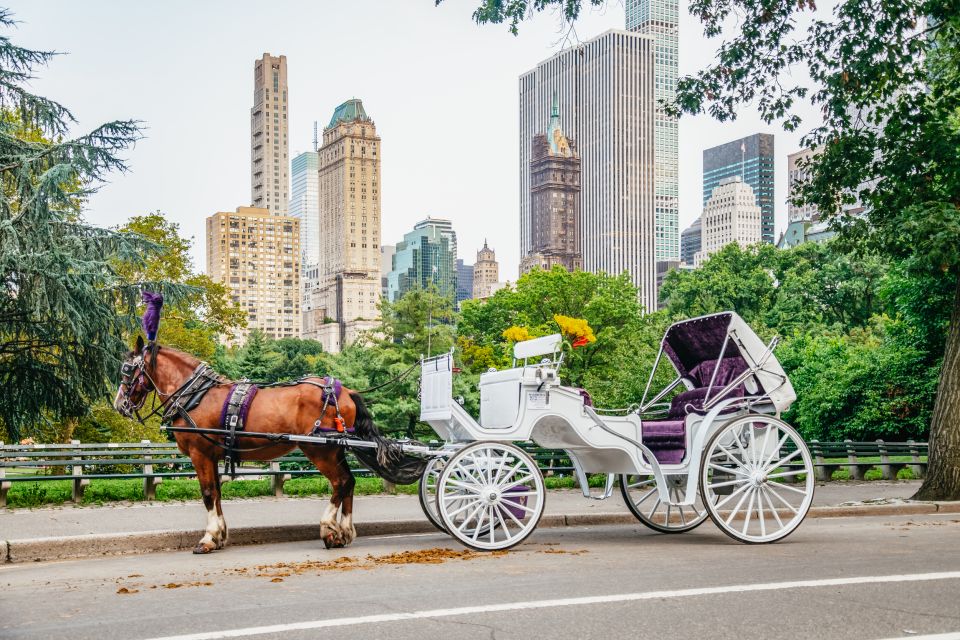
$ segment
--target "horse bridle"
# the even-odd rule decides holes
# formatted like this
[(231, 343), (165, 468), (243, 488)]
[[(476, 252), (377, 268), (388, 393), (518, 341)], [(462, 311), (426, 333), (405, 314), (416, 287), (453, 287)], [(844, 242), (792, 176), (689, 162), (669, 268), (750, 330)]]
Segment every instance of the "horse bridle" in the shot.
[[(121, 392), (125, 410), (129, 416), (136, 416), (138, 420), (142, 422), (146, 419), (139, 416), (139, 411), (144, 405), (151, 391), (156, 391), (158, 395), (163, 395), (157, 388), (154, 381), (147, 371), (148, 366), (147, 353), (153, 353), (155, 362), (157, 349), (148, 345), (143, 348), (142, 352), (131, 361), (122, 363), (120, 368), (121, 380), (121, 388), (125, 388), (126, 392)], [(136, 390), (143, 388), (143, 394), (139, 401), (133, 403), (132, 398)]]

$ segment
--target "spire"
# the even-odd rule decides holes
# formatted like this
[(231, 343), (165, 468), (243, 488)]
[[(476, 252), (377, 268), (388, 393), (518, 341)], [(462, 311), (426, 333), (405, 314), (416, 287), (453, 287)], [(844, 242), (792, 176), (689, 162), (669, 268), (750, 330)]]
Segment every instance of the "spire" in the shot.
[(559, 120), (559, 103), (556, 91), (553, 91), (552, 97), (551, 120), (555, 119)]

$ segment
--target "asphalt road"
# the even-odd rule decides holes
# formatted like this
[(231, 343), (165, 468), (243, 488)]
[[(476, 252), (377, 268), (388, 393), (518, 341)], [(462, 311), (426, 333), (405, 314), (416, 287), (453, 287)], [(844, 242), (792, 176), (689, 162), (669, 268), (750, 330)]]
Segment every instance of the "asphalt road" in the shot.
[(637, 526), (541, 529), (523, 545), (505, 554), (472, 554), (441, 534), (360, 539), (347, 550), (326, 551), (316, 542), (230, 548), (206, 557), (182, 552), (0, 567), (0, 638), (132, 639), (249, 637), (258, 639), (343, 638), (733, 638), (737, 640), (810, 637), (871, 639), (911, 637), (960, 631), (960, 515), (807, 520), (793, 536), (775, 545), (746, 546), (731, 541), (708, 522), (694, 532), (672, 536), (656, 534)]

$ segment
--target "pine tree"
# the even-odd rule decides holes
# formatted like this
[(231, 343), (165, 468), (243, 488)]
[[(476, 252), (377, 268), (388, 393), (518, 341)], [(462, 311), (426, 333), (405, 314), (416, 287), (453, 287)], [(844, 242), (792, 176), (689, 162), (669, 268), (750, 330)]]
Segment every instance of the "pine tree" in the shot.
[[(27, 88), (35, 68), (48, 64), (56, 53), (22, 48), (0, 35), (0, 281), (0, 387), (0, 429), (13, 439), (36, 432), (41, 423), (83, 415), (93, 400), (108, 394), (107, 380), (117, 377), (123, 332), (135, 326), (139, 287), (120, 278), (112, 266), (119, 260), (136, 262), (159, 247), (139, 237), (84, 224), (79, 206), (98, 187), (109, 172), (127, 170), (118, 154), (132, 145), (140, 135), (136, 121), (111, 121), (80, 137), (68, 137), (75, 118), (61, 103), (32, 94)], [(0, 8), (0, 29), (10, 30), (15, 24), (10, 11)]]

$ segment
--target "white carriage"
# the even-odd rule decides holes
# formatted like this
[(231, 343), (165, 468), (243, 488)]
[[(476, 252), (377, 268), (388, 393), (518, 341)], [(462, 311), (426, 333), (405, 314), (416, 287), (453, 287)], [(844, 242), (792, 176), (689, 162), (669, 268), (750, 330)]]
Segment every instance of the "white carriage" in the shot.
[[(521, 542), (534, 530), (545, 508), (545, 481), (534, 459), (514, 442), (531, 441), (545, 448), (566, 450), (586, 498), (605, 499), (612, 494), (616, 476), (628, 508), (643, 523), (666, 534), (689, 531), (709, 517), (729, 536), (746, 543), (774, 542), (790, 534), (804, 519), (813, 498), (814, 478), (811, 454), (799, 434), (779, 417), (796, 398), (792, 385), (773, 353), (777, 339), (766, 346), (736, 313), (725, 312), (678, 322), (667, 329), (639, 406), (613, 414), (593, 407), (587, 392), (561, 384), (562, 338), (557, 334), (515, 344), (513, 369), (483, 373), (480, 379), (481, 408), (479, 422), (452, 398), (453, 352), (422, 361), (421, 416), (445, 442), (446, 454), (432, 459), (421, 482), (420, 501), (430, 521), (469, 547), (486, 550), (506, 549)], [(647, 401), (656, 370), (665, 355), (677, 374), (673, 381)], [(587, 475), (607, 474), (606, 486), (599, 496), (591, 495)]]

